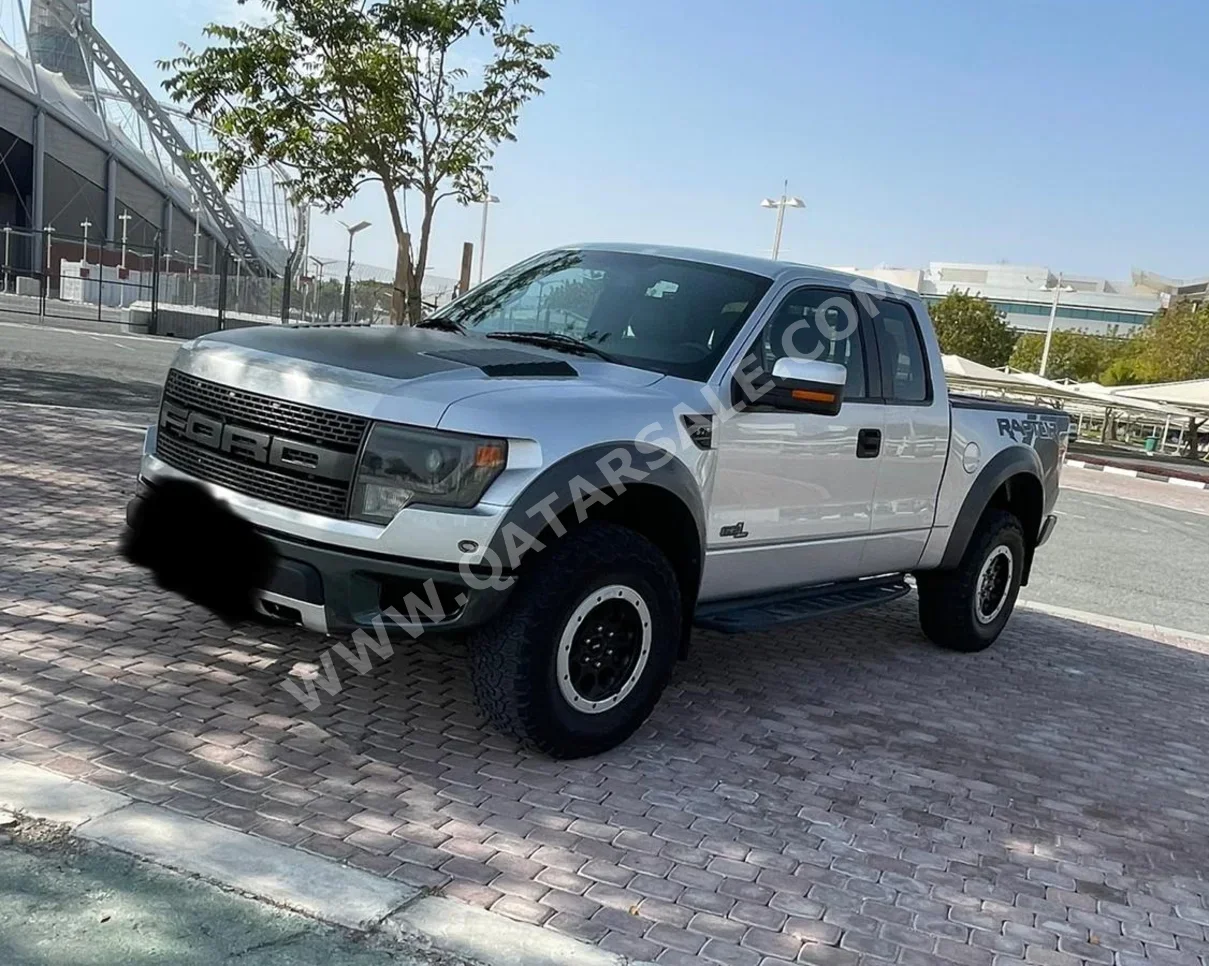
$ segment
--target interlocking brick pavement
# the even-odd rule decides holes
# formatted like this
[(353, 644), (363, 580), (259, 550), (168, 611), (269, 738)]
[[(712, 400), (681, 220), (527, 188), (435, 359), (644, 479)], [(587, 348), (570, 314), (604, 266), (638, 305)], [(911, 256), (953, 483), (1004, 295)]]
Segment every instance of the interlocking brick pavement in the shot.
[(523, 752), (485, 728), (471, 701), (462, 644), (436, 638), (400, 642), (393, 658), (358, 676), (336, 659), (345, 688), (310, 713), (280, 687), (287, 674), (315, 663), (330, 641), (291, 629), (230, 628), (155, 586), (114, 553), (125, 501), (132, 489), (139, 439), (117, 417), (0, 405), (0, 754), (471, 902), (620, 952), (664, 963), (781, 964), (1209, 963), (1209, 647), (1191, 641), (1146, 639), (1039, 614), (1019, 613), (997, 647), (979, 656), (942, 653), (922, 640), (911, 599), (884, 609), (748, 637), (700, 635), (650, 722), (625, 746), (593, 760), (559, 763)]

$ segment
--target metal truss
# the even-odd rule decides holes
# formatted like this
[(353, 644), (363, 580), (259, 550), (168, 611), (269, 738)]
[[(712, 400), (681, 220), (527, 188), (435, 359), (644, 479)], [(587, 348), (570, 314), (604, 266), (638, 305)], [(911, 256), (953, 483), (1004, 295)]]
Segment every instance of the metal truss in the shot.
[(169, 115), (117, 53), (90, 22), (78, 16), (76, 10), (62, 0), (48, 0), (46, 7), (77, 37), (89, 60), (106, 74), (119, 92), (139, 113), (152, 136), (163, 148), (196, 194), (198, 201), (209, 213), (221, 230), (235, 256), (254, 274), (273, 275), (272, 269), (264, 263), (246, 230), (208, 170), (198, 158)]

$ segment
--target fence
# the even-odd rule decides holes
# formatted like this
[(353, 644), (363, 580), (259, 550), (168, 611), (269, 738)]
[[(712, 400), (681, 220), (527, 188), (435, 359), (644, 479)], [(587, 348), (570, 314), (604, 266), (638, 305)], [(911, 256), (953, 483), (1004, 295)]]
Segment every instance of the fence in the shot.
[[(220, 251), (213, 265), (199, 253), (193, 254), (77, 236), (9, 227), (3, 230), (3, 260), (0, 269), (0, 310), (56, 318), (145, 325), (150, 331), (185, 337), (228, 327), (275, 323), (346, 324), (369, 325), (390, 322), (392, 283), (379, 277), (339, 278), (298, 271), (290, 259), (281, 278), (253, 277), (229, 251)], [(430, 310), (454, 297), (443, 281), (425, 290), (425, 307)]]
[(128, 321), (128, 308), (136, 303), (145, 303), (155, 309), (161, 268), (158, 249), (138, 245), (106, 242), (88, 237), (7, 227), (2, 230), (3, 259), (0, 265), (0, 310), (56, 318), (119, 322)]

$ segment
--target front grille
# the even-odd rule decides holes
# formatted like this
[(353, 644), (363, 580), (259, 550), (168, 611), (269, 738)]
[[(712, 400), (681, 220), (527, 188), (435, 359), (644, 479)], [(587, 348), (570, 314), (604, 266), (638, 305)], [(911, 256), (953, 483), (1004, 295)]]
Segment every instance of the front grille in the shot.
[(298, 439), (354, 451), (358, 448), (368, 423), (366, 418), (285, 401), (203, 380), (176, 370), (170, 370), (163, 395), (183, 405), (242, 425), (285, 434)]
[(195, 477), (285, 506), (331, 517), (345, 518), (347, 510), (348, 486), (324, 483), (250, 464), (161, 432), (157, 438), (157, 456), (170, 465)]
[[(365, 418), (276, 399), (203, 380), (171, 369), (164, 389), (164, 402), (249, 430), (346, 453), (357, 453), (369, 423)], [(335, 518), (347, 518), (351, 481), (327, 479), (299, 469), (265, 465), (244, 455), (228, 453), (195, 441), (162, 420), (157, 436), (156, 455), (167, 464), (193, 476), (272, 503)]]

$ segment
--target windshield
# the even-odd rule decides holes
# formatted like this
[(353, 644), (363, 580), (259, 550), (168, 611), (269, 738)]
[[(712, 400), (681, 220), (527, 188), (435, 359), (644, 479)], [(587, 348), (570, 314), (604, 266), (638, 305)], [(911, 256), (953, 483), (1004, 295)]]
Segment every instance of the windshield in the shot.
[(529, 260), (482, 285), (434, 315), (433, 320), (450, 320), (475, 333), (549, 333), (572, 337), (606, 353), (618, 362), (700, 381), (707, 380), (729, 344), (771, 284), (770, 279), (740, 271), (666, 257), (594, 250), (549, 252)]

